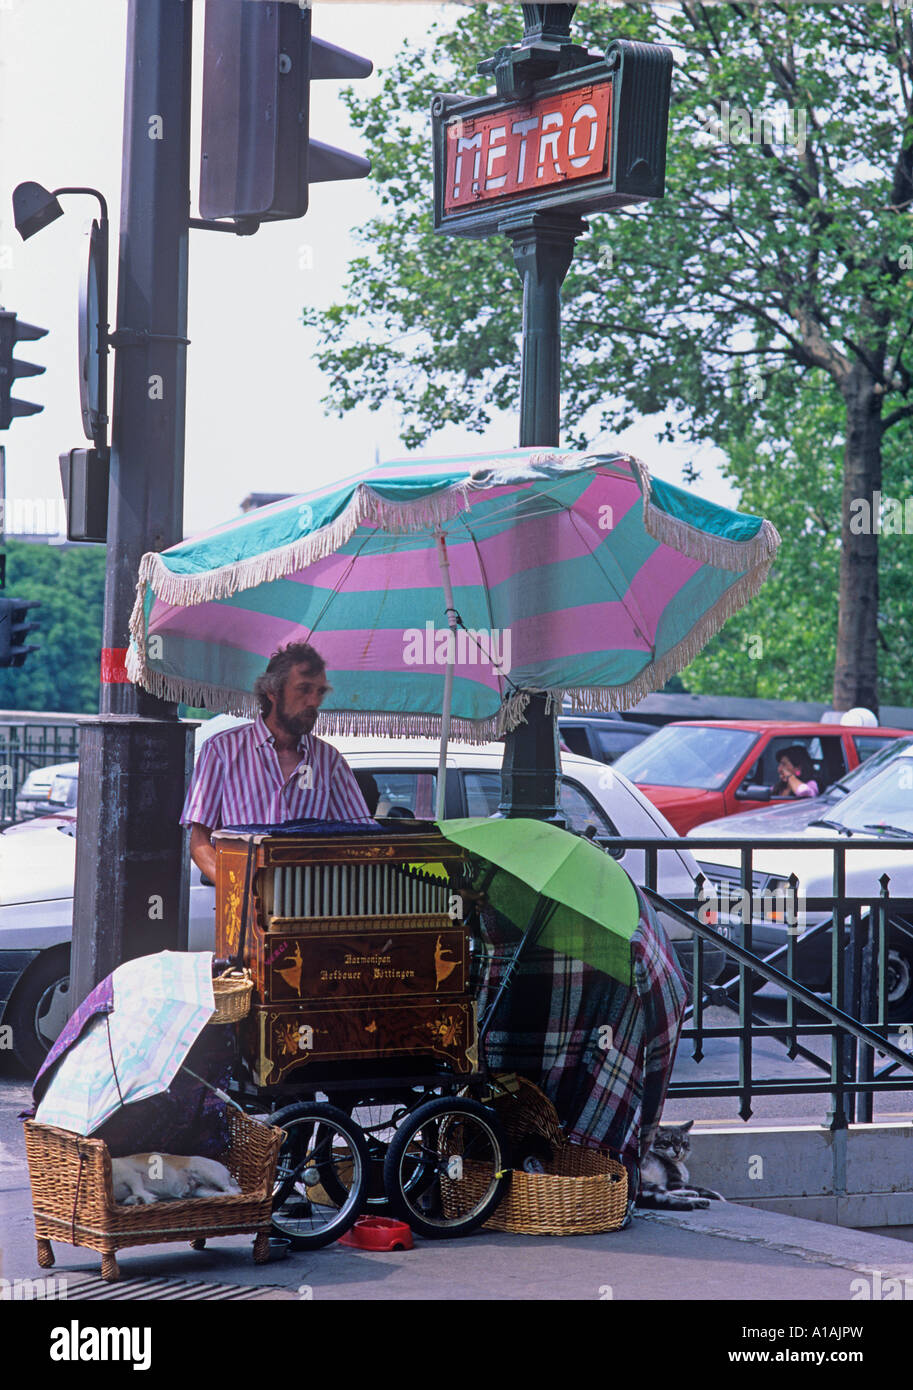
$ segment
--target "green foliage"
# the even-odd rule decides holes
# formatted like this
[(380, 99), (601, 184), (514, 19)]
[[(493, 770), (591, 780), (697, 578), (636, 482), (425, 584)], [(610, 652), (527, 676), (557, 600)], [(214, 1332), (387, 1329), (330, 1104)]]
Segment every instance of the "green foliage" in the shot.
[(41, 627), (28, 638), (41, 648), (28, 656), (23, 667), (0, 670), (0, 708), (57, 712), (94, 713), (98, 711), (100, 662), (105, 575), (105, 550), (99, 547), (60, 548), (43, 544), (7, 541), (2, 545), (7, 556), (5, 596), (40, 600), (42, 608), (34, 610), (34, 619)]
[[(842, 558), (853, 604), (855, 539), (841, 556), (842, 486), (850, 438), (855, 474), (877, 488), (879, 465), (848, 432), (847, 399), (874, 401), (883, 422), (883, 479), (901, 495), (913, 413), (913, 376), (904, 359), (913, 331), (913, 77), (913, 20), (906, 4), (856, 3), (822, 6), (793, 2), (698, 5), (685, 0), (679, 5), (578, 5), (573, 21), (575, 39), (597, 52), (616, 36), (668, 43), (675, 54), (665, 199), (593, 218), (562, 289), (562, 407), (565, 446), (588, 447), (597, 429), (622, 430), (641, 417), (656, 417), (658, 438), (673, 438), (672, 412), (684, 437), (714, 443), (725, 452), (744, 507), (772, 519), (784, 538), (777, 564), (763, 593), (721, 633), (683, 677), (694, 688), (797, 699), (829, 699), (836, 647), (838, 577)], [(303, 321), (321, 332), (317, 358), (328, 379), (327, 406), (338, 413), (398, 401), (406, 446), (416, 447), (449, 421), (482, 434), (494, 407), (515, 410), (519, 395), (520, 284), (506, 240), (436, 237), (432, 231), (430, 101), (436, 90), (475, 95), (491, 90), (474, 65), (522, 35), (518, 6), (448, 7), (421, 45), (406, 45), (374, 98), (347, 97), (348, 108), (374, 159), (373, 176), (384, 210), (363, 229), (364, 254), (352, 263), (344, 298), (326, 312), (304, 311)], [(910, 700), (910, 641), (902, 614), (912, 575), (903, 535), (881, 540), (879, 617), (883, 700)], [(860, 686), (869, 689), (875, 672), (859, 667)], [(857, 607), (869, 601), (861, 579)]]
[[(876, 320), (890, 319), (888, 350), (901, 351), (913, 301), (913, 274), (901, 275), (898, 262), (910, 230), (893, 190), (911, 122), (899, 68), (910, 65), (910, 19), (878, 5), (810, 6), (796, 4), (685, 6), (577, 6), (575, 36), (596, 52), (616, 35), (670, 43), (675, 53), (665, 199), (594, 218), (563, 287), (563, 414), (568, 443), (584, 446), (583, 419), (595, 410), (602, 428), (622, 429), (639, 417), (681, 411), (688, 435), (720, 443), (752, 418), (753, 403), (745, 388), (748, 368), (789, 395), (802, 394), (808, 367), (831, 369), (850, 339), (864, 346)], [(490, 81), (474, 74), (475, 62), (522, 34), (517, 7), (478, 5), (436, 23), (422, 47), (405, 46), (375, 98), (347, 97), (350, 113), (372, 155), (374, 181), (385, 209), (361, 234), (366, 253), (352, 262), (344, 298), (327, 311), (304, 310), (303, 321), (321, 331), (319, 361), (329, 380), (328, 406), (341, 413), (363, 404), (375, 410), (392, 397), (402, 406), (404, 439), (412, 448), (450, 420), (484, 432), (491, 407), (514, 408), (518, 392), (519, 282), (506, 240), (435, 236), (431, 228), (430, 100), (435, 91), (486, 92)], [(806, 149), (794, 143), (721, 143), (711, 134), (723, 102), (759, 115), (788, 108), (806, 113)], [(883, 399), (905, 398), (910, 386), (903, 371), (892, 379)]]
[(772, 442), (769, 421), (773, 401), (760, 409), (754, 425), (728, 441), (726, 475), (739, 487), (742, 510), (766, 516), (779, 530), (782, 542), (776, 561), (761, 592), (724, 627), (682, 675), (690, 690), (769, 699), (829, 701), (837, 630), (837, 578), (840, 554), (840, 512), (842, 477), (842, 443), (839, 437), (840, 402), (817, 376), (818, 397), (810, 395), (814, 380), (809, 381), (810, 406), (793, 420), (787, 442)]
[[(725, 473), (739, 489), (742, 510), (766, 516), (779, 530), (782, 542), (776, 561), (760, 594), (734, 616), (681, 675), (689, 691), (771, 699), (829, 702), (836, 647), (843, 448), (843, 404), (822, 373), (810, 373), (802, 406), (784, 414), (776, 393), (759, 404), (753, 428), (728, 440)], [(881, 698), (885, 704), (913, 705), (913, 638), (908, 617), (913, 581), (913, 550), (909, 534), (884, 534), (879, 549), (880, 593), (879, 621)], [(913, 500), (913, 426), (907, 420), (884, 436), (884, 497)], [(787, 430), (787, 440), (770, 442)]]

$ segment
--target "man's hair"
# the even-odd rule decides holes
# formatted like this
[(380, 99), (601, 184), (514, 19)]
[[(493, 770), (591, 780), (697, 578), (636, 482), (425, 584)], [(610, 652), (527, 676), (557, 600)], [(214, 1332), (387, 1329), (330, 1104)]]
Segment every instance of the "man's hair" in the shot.
[(291, 643), (272, 654), (265, 670), (254, 682), (253, 692), (259, 703), (262, 716), (270, 714), (275, 697), (279, 695), (288, 676), (294, 667), (301, 665), (306, 666), (314, 675), (322, 675), (326, 669), (325, 662), (313, 646), (307, 643)]

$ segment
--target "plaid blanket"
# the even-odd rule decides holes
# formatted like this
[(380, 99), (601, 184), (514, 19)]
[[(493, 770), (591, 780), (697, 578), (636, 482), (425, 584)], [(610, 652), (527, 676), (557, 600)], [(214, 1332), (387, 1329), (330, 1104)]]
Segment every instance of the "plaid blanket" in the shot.
[[(640, 920), (632, 940), (635, 985), (631, 989), (579, 961), (535, 945), (523, 956), (485, 1042), (485, 1055), (492, 1070), (514, 1071), (536, 1084), (553, 1103), (570, 1141), (612, 1151), (634, 1172), (653, 1142), (673, 1065), (686, 999), (685, 983), (673, 949), (649, 902), (639, 892)], [(521, 932), (501, 914), (486, 906), (480, 913), (482, 941), (478, 992), (480, 1021), (521, 938)]]

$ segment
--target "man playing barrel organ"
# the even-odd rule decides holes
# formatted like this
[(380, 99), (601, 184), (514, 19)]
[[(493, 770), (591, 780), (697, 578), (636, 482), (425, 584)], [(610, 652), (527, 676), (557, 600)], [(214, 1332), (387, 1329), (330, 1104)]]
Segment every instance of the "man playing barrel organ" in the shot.
[(205, 877), (215, 880), (216, 853), (211, 842), (212, 831), (233, 826), (280, 824), (304, 818), (371, 822), (369, 810), (352, 770), (335, 748), (312, 733), (323, 700), (329, 691), (324, 660), (308, 643), (293, 643), (273, 654), (264, 672), (253, 685), (262, 711), (255, 721), (212, 736), (203, 743), (180, 822), (191, 826), (190, 853)]

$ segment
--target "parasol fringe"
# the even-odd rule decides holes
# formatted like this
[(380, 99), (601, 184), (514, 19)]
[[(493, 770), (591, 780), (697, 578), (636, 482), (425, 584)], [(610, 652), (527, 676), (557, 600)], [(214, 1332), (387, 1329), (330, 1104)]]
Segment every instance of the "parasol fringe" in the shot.
[(734, 583), (698, 621), (682, 639), (660, 658), (650, 663), (629, 681), (614, 687), (553, 687), (548, 690), (547, 712), (556, 706), (560, 709), (565, 699), (569, 700), (573, 709), (600, 711), (627, 710), (650, 694), (661, 690), (670, 677), (678, 673), (691, 663), (728, 619), (743, 608), (746, 603), (760, 591), (774, 557), (773, 551), (766, 561)]
[(485, 484), (470, 481), (461, 482), (435, 495), (407, 502), (395, 502), (380, 496), (367, 484), (359, 484), (350, 503), (336, 520), (314, 532), (266, 553), (250, 557), (201, 574), (179, 574), (171, 572), (158, 553), (151, 552), (143, 555), (138, 572), (140, 589), (150, 583), (159, 601), (184, 607), (230, 597), (237, 592), (276, 580), (336, 553), (363, 523), (372, 523), (387, 532), (405, 534), (443, 524), (469, 508), (469, 493)]
[[(146, 665), (140, 648), (131, 645), (126, 660), (128, 678), (160, 699), (253, 719), (259, 714), (259, 703), (253, 694), (213, 684), (169, 675)], [(344, 736), (400, 738), (437, 738), (441, 736), (442, 716), (433, 714), (392, 714), (380, 711), (338, 711), (322, 709), (317, 734)], [(476, 721), (460, 717), (452, 718), (450, 726), (453, 740), (474, 744), (484, 744), (497, 739), (523, 722), (523, 712), (530, 698), (528, 693), (521, 692), (510, 697), (495, 715)]]
[(780, 537), (775, 527), (765, 519), (754, 537), (740, 541), (713, 536), (678, 517), (673, 517), (652, 502), (652, 480), (646, 465), (634, 456), (627, 454), (627, 458), (637, 475), (643, 495), (643, 516), (645, 528), (652, 537), (691, 558), (727, 570), (739, 572), (752, 570), (772, 560), (780, 544)]

